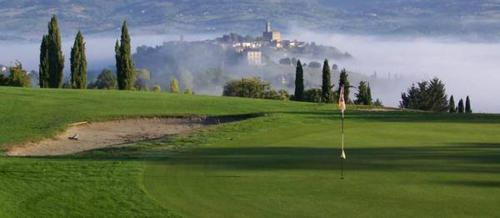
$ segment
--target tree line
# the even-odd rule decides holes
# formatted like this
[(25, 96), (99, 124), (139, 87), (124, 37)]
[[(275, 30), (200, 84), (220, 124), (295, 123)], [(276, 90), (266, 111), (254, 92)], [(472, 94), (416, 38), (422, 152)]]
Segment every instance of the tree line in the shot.
[[(64, 57), (62, 50), (62, 46), (61, 35), (58, 23), (57, 17), (54, 15), (48, 24), (48, 33), (42, 37), (40, 49), (39, 80), (39, 84), (40, 88), (63, 88), (64, 82), (64, 68), (65, 64)], [(117, 40), (115, 48), (116, 70), (116, 76), (119, 90), (131, 90), (135, 79), (134, 72), (134, 66), (131, 54), (130, 38), (126, 21), (124, 21), (121, 30), (121, 39)], [(69, 88), (78, 89), (86, 89), (88, 85), (87, 80), (87, 68), (86, 47), (82, 31), (77, 32), (73, 46), (71, 50), (70, 65), (71, 74), (70, 75)], [(109, 77), (107, 70), (104, 75), (104, 77)], [(102, 86), (102, 83), (97, 86)]]
[(463, 99), (458, 102), (458, 106), (455, 105), (455, 100), (453, 95), (448, 99), (446, 92), (445, 85), (442, 81), (435, 77), (433, 80), (427, 81), (418, 82), (417, 84), (413, 84), (408, 90), (401, 95), (400, 108), (421, 110), (428, 111), (438, 112), (461, 113), (472, 113), (471, 102), (469, 96), (466, 97), (465, 105)]
[[(100, 79), (99, 84), (88, 84), (87, 77), (87, 66), (86, 47), (84, 37), (82, 32), (78, 31), (75, 37), (74, 43), (71, 49), (70, 60), (70, 78), (67, 85), (65, 84), (64, 77), (65, 58), (62, 49), (62, 40), (57, 17), (54, 14), (48, 24), (48, 32), (42, 38), (40, 48), (38, 82), (39, 88), (61, 88), (86, 89), (89, 85), (92, 87), (108, 87), (112, 85), (113, 76), (109, 76), (109, 71), (104, 71), (99, 75)], [(135, 71), (131, 53), (130, 38), (126, 21), (124, 21), (121, 30), (121, 39), (117, 40), (115, 49), (116, 67), (116, 77), (118, 88), (122, 90), (132, 90), (135, 80)], [(18, 62), (13, 67), (9, 68), (11, 75), (7, 78), (0, 74), (0, 85), (19, 86), (27, 87), (31, 86), (31, 80), (26, 71), (22, 69), (22, 64)]]
[(322, 71), (322, 83), (321, 88), (316, 88), (305, 90), (304, 81), (304, 73), (303, 66), (300, 60), (297, 61), (295, 80), (295, 89), (294, 94), (290, 99), (297, 101), (301, 101), (323, 103), (333, 103), (337, 101), (341, 91), (341, 87), (344, 87), (345, 102), (353, 104), (383, 106), (380, 100), (373, 101), (370, 83), (361, 80), (357, 88), (358, 92), (353, 102), (350, 97), (350, 89), (355, 87), (351, 86), (348, 76), (348, 72), (345, 68), (341, 70), (339, 78), (338, 88), (334, 91), (334, 85), (332, 84), (331, 73), (331, 69), (337, 69), (336, 64), (330, 69), (329, 61), (325, 58)]
[(344, 92), (346, 102), (362, 105), (368, 105), (383, 106), (380, 100), (373, 101), (370, 85), (365, 81), (361, 81), (357, 88), (358, 92), (354, 101), (350, 100), (350, 88), (355, 88), (350, 85), (347, 69), (343, 69), (340, 74), (338, 89), (334, 91), (334, 85), (332, 84), (331, 73), (331, 69), (336, 69), (336, 64), (331, 68), (327, 59), (324, 61), (322, 73), (322, 86), (319, 88), (305, 89), (304, 80), (304, 74), (303, 65), (299, 59), (297, 61), (295, 76), (295, 87), (294, 94), (290, 96), (286, 90), (273, 90), (269, 83), (258, 78), (244, 78), (240, 80), (234, 80), (227, 82), (224, 87), (223, 96), (232, 96), (252, 98), (257, 98), (283, 100), (288, 100), (309, 102), (322, 103), (334, 103), (337, 101), (340, 94), (340, 87), (345, 87)]
[[(136, 90), (149, 90), (145, 82), (150, 76), (148, 71), (135, 68), (131, 53), (131, 38), (129, 34), (127, 22), (124, 21), (121, 28), (121, 35), (120, 39), (116, 41), (115, 48), (116, 73), (106, 68), (102, 71), (94, 82), (89, 83), (87, 77), (87, 67), (86, 46), (84, 36), (82, 32), (78, 31), (71, 49), (70, 60), (70, 77), (68, 81), (65, 81), (64, 76), (65, 58), (62, 49), (62, 40), (57, 17), (54, 14), (49, 21), (47, 34), (43, 35), (40, 46), (39, 66), (38, 77), (38, 84), (40, 88), (61, 88), (84, 89), (90, 88), (105, 89)], [(10, 75), (6, 77), (0, 73), (0, 85), (5, 86), (31, 87), (32, 83), (30, 75), (23, 69), (21, 63), (17, 61), (16, 65), (9, 68)], [(181, 93), (177, 80), (173, 78), (169, 88), (170, 93)], [(152, 91), (158, 92), (162, 90), (159, 85), (152, 87)], [(182, 92), (188, 94), (194, 94), (189, 88)]]

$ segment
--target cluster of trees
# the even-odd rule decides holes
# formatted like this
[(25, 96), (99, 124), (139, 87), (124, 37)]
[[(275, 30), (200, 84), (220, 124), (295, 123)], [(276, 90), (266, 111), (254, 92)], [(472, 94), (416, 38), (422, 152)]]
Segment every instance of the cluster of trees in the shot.
[(408, 89), (406, 93), (402, 93), (401, 97), (402, 99), (400, 102), (400, 108), (421, 110), (428, 111), (438, 112), (463, 113), (472, 113), (470, 102), (470, 98), (467, 96), (465, 106), (462, 98), (459, 102), (457, 107), (455, 105), (455, 101), (453, 96), (448, 100), (444, 83), (440, 80), (437, 77), (429, 81), (423, 81), (413, 85)]
[[(48, 25), (48, 34), (43, 36), (40, 48), (39, 81), (40, 88), (63, 88), (84, 89), (88, 88), (103, 89), (138, 90), (144, 91), (149, 90), (148, 82), (151, 78), (150, 72), (143, 69), (136, 69), (132, 58), (131, 49), (131, 39), (129, 34), (127, 22), (124, 21), (121, 28), (121, 35), (120, 39), (116, 41), (115, 48), (116, 73), (106, 68), (100, 73), (95, 81), (89, 83), (87, 79), (87, 66), (86, 49), (84, 37), (80, 30), (76, 35), (75, 40), (71, 50), (70, 65), (71, 71), (69, 80), (64, 82), (64, 56), (62, 50), (61, 34), (59, 28), (57, 17), (53, 16)], [(170, 91), (174, 93), (180, 93), (177, 81), (177, 87), (170, 87)], [(152, 91), (161, 91), (161, 87), (155, 85)], [(188, 88), (184, 93), (193, 93)]]
[(95, 82), (89, 83), (88, 88), (93, 89), (116, 89), (117, 85), (117, 80), (116, 76), (112, 71), (108, 69), (104, 69), (98, 76)]
[(250, 78), (243, 78), (240, 80), (232, 80), (226, 83), (223, 90), (223, 96), (241, 97), (250, 98), (270, 99), (279, 100), (285, 100), (289, 99), (289, 93), (285, 90), (273, 90), (269, 82), (264, 81), (259, 78), (255, 77)]
[(336, 100), (336, 96), (333, 91), (333, 86), (331, 82), (331, 74), (329, 65), (328, 60), (325, 60), (323, 66), (322, 81), (322, 85), (321, 89), (314, 88), (314, 89), (305, 90), (304, 81), (304, 74), (303, 65), (299, 59), (297, 62), (295, 82), (295, 91), (292, 99), (296, 101), (321, 102), (326, 103), (332, 103)]
[[(53, 15), (48, 25), (48, 34), (43, 36), (40, 48), (39, 80), (40, 88), (62, 88), (64, 84), (64, 56), (62, 50), (61, 34), (60, 33), (57, 17)], [(73, 46), (71, 51), (71, 55), (70, 59), (71, 63), (71, 88), (80, 89), (85, 89), (87, 86), (86, 82), (87, 64), (85, 50), (85, 45), (82, 32), (78, 32)]]
[(30, 87), (31, 85), (31, 79), (27, 72), (23, 69), (22, 64), (18, 61), (15, 65), (9, 68), (9, 76), (6, 77), (2, 74), (0, 74), (0, 85), (3, 86), (7, 86), (26, 87)]
[(336, 70), (339, 68), (335, 64), (331, 69), (327, 59), (324, 61), (322, 73), (322, 85), (320, 89), (316, 88), (305, 90), (304, 83), (304, 73), (303, 66), (300, 60), (297, 61), (295, 84), (295, 91), (292, 99), (296, 101), (302, 101), (322, 103), (333, 103), (337, 101), (341, 91), (341, 87), (345, 87), (344, 90), (345, 101), (348, 103), (353, 103), (363, 105), (370, 105), (383, 106), (379, 99), (373, 103), (370, 85), (365, 81), (361, 81), (358, 87), (358, 92), (355, 101), (350, 100), (350, 88), (354, 88), (350, 84), (347, 71), (346, 69), (342, 69), (340, 73), (338, 88), (336, 91), (333, 91), (334, 86), (331, 81), (331, 70)]
[(64, 56), (62, 50), (62, 46), (61, 35), (58, 22), (57, 17), (53, 16), (48, 25), (48, 33), (43, 36), (40, 48), (39, 81), (40, 88), (62, 88), (64, 87), (76, 89), (96, 88), (103, 89), (111, 89), (116, 86), (121, 90), (130, 90), (135, 89), (135, 81), (136, 79), (134, 66), (131, 54), (130, 38), (126, 21), (123, 23), (121, 31), (121, 39), (116, 42), (115, 50), (116, 66), (116, 78), (110, 70), (103, 70), (94, 83), (88, 84), (87, 77), (87, 68), (86, 47), (83, 34), (80, 30), (76, 35), (74, 43), (71, 50), (70, 65), (71, 75), (68, 84), (64, 84)]
[[(88, 88), (91, 89), (105, 89), (109, 90), (118, 88), (118, 81), (117, 77), (115, 73), (108, 69), (104, 69), (98, 76), (94, 82), (89, 83)], [(143, 69), (139, 69), (134, 72), (135, 76), (136, 74), (136, 79), (133, 88), (134, 90), (143, 91), (161, 92), (161, 86), (156, 85), (151, 88), (146, 84), (146, 81), (149, 80), (150, 75), (149, 71)], [(176, 94), (181, 93), (178, 80), (176, 79), (172, 79), (168, 91)], [(185, 94), (195, 94), (191, 89), (186, 89), (182, 92)]]
[[(223, 96), (228, 96), (254, 98), (258, 98), (282, 100), (289, 100), (322, 103), (333, 103), (337, 101), (341, 91), (340, 87), (346, 87), (344, 90), (345, 99), (347, 103), (353, 103), (363, 105), (369, 105), (382, 106), (382, 103), (377, 99), (374, 103), (372, 99), (371, 89), (369, 85), (366, 81), (361, 81), (358, 88), (359, 91), (356, 95), (355, 101), (350, 100), (350, 88), (352, 88), (349, 81), (347, 72), (344, 68), (340, 73), (339, 84), (339, 88), (334, 91), (334, 86), (332, 83), (330, 66), (328, 60), (324, 61), (322, 73), (322, 86), (319, 88), (305, 89), (304, 80), (304, 67), (300, 60), (297, 60), (295, 83), (295, 89), (294, 93), (291, 97), (286, 90), (273, 90), (269, 82), (264, 81), (259, 78), (244, 78), (240, 80), (232, 80), (226, 83), (223, 92)], [(335, 65), (331, 68), (335, 71), (339, 67)]]
[(457, 106), (455, 106), (455, 102), (454, 97), (452, 94), (449, 101), (449, 108), (448, 112), (451, 113), (473, 113), (471, 106), (471, 104), (470, 97), (468, 96), (466, 97), (465, 106), (463, 99), (460, 99)]

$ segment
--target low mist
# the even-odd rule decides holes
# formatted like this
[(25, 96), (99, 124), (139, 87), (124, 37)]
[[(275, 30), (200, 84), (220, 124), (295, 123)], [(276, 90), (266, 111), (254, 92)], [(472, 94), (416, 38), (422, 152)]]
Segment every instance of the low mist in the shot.
[[(107, 67), (114, 66), (115, 56), (114, 50), (116, 40), (119, 39), (120, 33), (116, 33), (115, 37), (107, 35), (95, 35), (85, 36), (86, 47), (88, 66), (88, 70), (100, 70)], [(25, 69), (38, 71), (39, 58), (40, 42), (16, 41), (0, 41), (0, 64), (11, 65), (17, 60), (21, 61)], [(180, 35), (137, 35), (131, 34), (133, 53), (137, 47), (142, 45), (153, 46), (160, 45), (166, 41), (179, 40)], [(71, 48), (73, 46), (74, 38), (63, 38), (63, 53), (66, 59), (65, 68), (65, 73), (68, 73), (69, 68), (69, 60)], [(195, 35), (188, 35), (182, 37), (188, 41), (204, 40), (216, 36), (215, 34), (199, 34)]]
[[(314, 40), (322, 44), (333, 45), (354, 55), (354, 60), (344, 62), (340, 61), (339, 65), (353, 71), (368, 75), (372, 75), (375, 71), (379, 77), (391, 77), (394, 89), (389, 93), (377, 93), (377, 90), (385, 89), (389, 87), (373, 87), (374, 97), (380, 96), (386, 106), (397, 106), (399, 101), (401, 92), (406, 90), (399, 87), (409, 87), (412, 82), (437, 77), (444, 81), (449, 95), (453, 94), (456, 99), (464, 98), (469, 95), (472, 101), (472, 105), (475, 112), (485, 112), (496, 113), (500, 112), (500, 101), (495, 100), (495, 95), (500, 92), (500, 44), (496, 43), (475, 43), (458, 41), (453, 39), (408, 38), (400, 39), (363, 36), (357, 36), (337, 34), (320, 34), (297, 29), (290, 35), (302, 40), (310, 41)], [(397, 79), (398, 75), (402, 79)]]

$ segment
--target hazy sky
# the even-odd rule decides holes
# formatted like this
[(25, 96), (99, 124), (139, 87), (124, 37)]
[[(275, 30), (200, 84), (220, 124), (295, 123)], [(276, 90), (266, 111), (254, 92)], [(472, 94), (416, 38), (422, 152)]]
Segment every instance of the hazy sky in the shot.
[[(21, 61), (26, 69), (38, 71), (39, 55), (40, 42), (22, 42), (18, 41), (14, 42), (0, 40), (0, 64), (12, 64), (17, 60)], [(89, 69), (101, 69), (115, 63), (114, 62), (114, 48), (117, 38), (99, 35), (93, 35), (85, 37), (87, 57), (88, 61)], [(135, 48), (141, 45), (145, 45), (152, 46), (161, 45), (164, 41), (179, 40), (180, 36), (178, 35), (137, 35), (131, 34), (133, 51), (135, 51)], [(73, 39), (64, 38), (63, 41), (63, 51), (68, 67), (71, 48), (73, 44)], [(192, 41), (205, 39), (216, 36), (211, 34), (201, 34), (197, 35), (188, 35), (183, 38), (187, 41)], [(65, 66), (65, 71), (69, 71), (69, 68)]]
[[(443, 80), (447, 86), (448, 93), (455, 95), (456, 99), (464, 98), (468, 95), (472, 97), (473, 109), (478, 112), (495, 112), (500, 113), (500, 101), (495, 101), (496, 95), (500, 90), (500, 44), (493, 44), (473, 43), (442, 39), (434, 39), (424, 38), (399, 40), (362, 36), (356, 36), (337, 34), (320, 34), (302, 30), (297, 30), (285, 36), (306, 41), (315, 41), (322, 44), (332, 45), (344, 51), (348, 51), (354, 56), (356, 60), (339, 63), (347, 69), (369, 75), (376, 71), (379, 76), (385, 76), (389, 73), (429, 79), (436, 76)], [(27, 69), (37, 69), (39, 43), (16, 43), (0, 41), (0, 64), (11, 64), (16, 60), (20, 60)], [(90, 69), (100, 69), (113, 64), (114, 56), (114, 47), (115, 37), (105, 37), (89, 36), (87, 40), (87, 49)], [(171, 35), (165, 36), (132, 36), (133, 46), (144, 45), (158, 45), (167, 40), (176, 40), (180, 37)], [(406, 81), (407, 84), (394, 84), (395, 91), (387, 96), (381, 96), (385, 104), (391, 106), (397, 106), (403, 87), (408, 87), (412, 84)], [(185, 35), (186, 40), (196, 40), (215, 37), (215, 35)], [(68, 59), (72, 40), (64, 40), (65, 55)], [(68, 70), (69, 61), (66, 65)], [(373, 94), (377, 97), (377, 93)]]

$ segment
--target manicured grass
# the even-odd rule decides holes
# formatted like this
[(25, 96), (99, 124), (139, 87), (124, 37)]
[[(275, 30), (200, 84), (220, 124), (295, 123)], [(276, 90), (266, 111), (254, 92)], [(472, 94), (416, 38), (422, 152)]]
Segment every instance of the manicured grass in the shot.
[[(422, 121), (419, 114), (413, 121), (396, 122), (392, 120), (388, 122), (383, 117), (397, 118), (398, 113), (377, 113), (378, 119), (364, 118), (362, 114), (347, 117), (347, 145), (346, 180), (340, 180), (338, 155), (339, 136), (338, 132), (339, 122), (327, 114), (316, 115), (306, 114), (282, 114), (227, 126), (215, 132), (192, 137), (193, 141), (204, 145), (192, 152), (166, 155), (164, 159), (153, 158), (146, 164), (145, 187), (162, 205), (188, 217), (219, 217), (237, 215), (241, 217), (452, 217), (482, 216), (491, 217), (499, 216), (498, 205), (500, 198), (500, 122), (491, 120), (488, 124), (476, 123)], [(177, 144), (190, 144), (188, 139), (181, 139)]]
[(136, 216), (233, 217), (476, 217), (500, 217), (497, 204), (500, 200), (500, 115), (458, 115), (400, 112), (365, 112), (349, 110), (346, 120), (346, 142), (348, 159), (345, 163), (346, 179), (340, 180), (338, 155), (339, 139), (339, 118), (334, 106), (312, 104), (198, 96), (181, 96), (151, 93), (54, 90), (29, 90), (0, 88), (2, 123), (0, 127), (0, 144), (8, 144), (53, 134), (69, 123), (84, 120), (98, 120), (132, 116), (222, 115), (233, 114), (266, 113), (261, 117), (208, 129), (192, 135), (141, 143), (131, 147), (96, 151), (60, 158), (39, 158), (29, 159), (0, 157), (0, 216), (14, 217), (33, 216), (102, 216), (127, 217)]
[(174, 95), (162, 93), (139, 92), (101, 91), (92, 90), (86, 91), (68, 90), (24, 89), (0, 87), (0, 119), (2, 123), (0, 127), (0, 132), (5, 133), (0, 135), (0, 146), (20, 141), (38, 139), (62, 130), (66, 125), (74, 122), (110, 119), (125, 117), (154, 116), (228, 115), (286, 111), (328, 111), (335, 107), (328, 105), (319, 106), (312, 104), (262, 100), (184, 95)]

